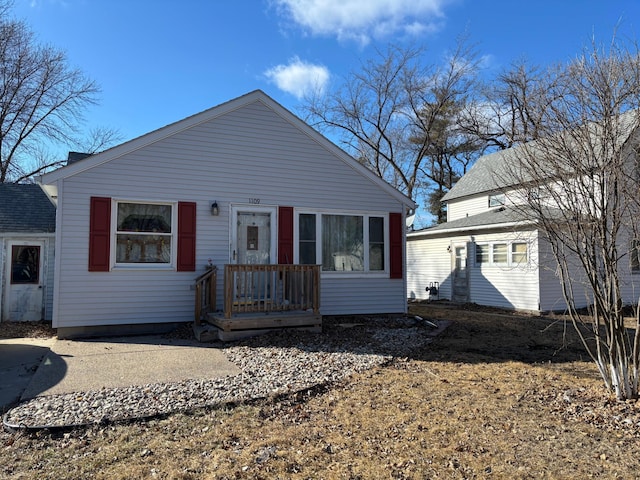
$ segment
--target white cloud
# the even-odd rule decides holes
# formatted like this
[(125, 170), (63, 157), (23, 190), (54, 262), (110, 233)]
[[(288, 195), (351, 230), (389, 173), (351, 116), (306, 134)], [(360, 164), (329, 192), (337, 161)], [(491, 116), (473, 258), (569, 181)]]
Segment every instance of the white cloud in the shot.
[(440, 28), (445, 18), (441, 8), (457, 0), (273, 0), (292, 20), (314, 35), (323, 36), (335, 36), (341, 40), (355, 40), (365, 46), (373, 37), (382, 38), (397, 34), (414, 35), (428, 31), (434, 31)]
[(297, 57), (293, 57), (287, 65), (278, 65), (270, 69), (265, 72), (266, 77), (282, 90), (293, 95), (301, 100), (306, 94), (323, 94), (330, 77), (329, 71), (325, 66), (308, 63), (301, 60)]
[(43, 2), (49, 5), (58, 6), (60, 6), (64, 8), (67, 8), (71, 6), (69, 2), (65, 0), (50, 0), (46, 1), (42, 0), (31, 0), (29, 4), (30, 8), (39, 8), (43, 6)]

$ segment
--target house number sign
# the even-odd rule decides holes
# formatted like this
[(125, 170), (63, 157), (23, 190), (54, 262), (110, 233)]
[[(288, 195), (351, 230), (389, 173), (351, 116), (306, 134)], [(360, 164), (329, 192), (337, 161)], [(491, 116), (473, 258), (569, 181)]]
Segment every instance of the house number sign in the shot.
[(260, 204), (260, 198), (249, 198), (249, 203), (252, 204), (256, 204), (254, 205)]

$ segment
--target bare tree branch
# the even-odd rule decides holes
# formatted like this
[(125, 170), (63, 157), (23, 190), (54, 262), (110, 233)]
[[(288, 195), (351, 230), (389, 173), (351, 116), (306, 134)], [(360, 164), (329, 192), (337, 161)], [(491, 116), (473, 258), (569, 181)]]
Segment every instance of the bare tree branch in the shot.
[[(519, 107), (518, 121), (529, 122), (536, 140), (509, 151), (508, 172), (502, 179), (508, 193), (521, 208), (521, 215), (537, 223), (558, 266), (557, 271), (571, 318), (590, 356), (594, 359), (605, 384), (620, 399), (638, 397), (640, 316), (636, 315), (635, 330), (632, 334), (625, 326), (623, 298), (630, 287), (631, 269), (638, 264), (639, 241), (637, 222), (640, 212), (638, 147), (640, 140), (640, 53), (636, 45), (629, 46), (616, 40), (606, 49), (594, 44), (571, 64), (554, 70), (539, 83), (534, 98), (529, 97), (528, 103), (537, 107), (533, 111)], [(589, 306), (587, 315), (579, 307), (586, 298)]]
[(9, 19), (7, 10), (0, 9), (0, 182), (24, 180), (35, 174), (57, 165), (58, 161), (43, 162), (29, 172), (27, 165), (31, 164), (42, 143), (57, 142), (74, 143), (83, 110), (89, 105), (95, 103), (98, 87), (78, 70), (69, 68), (65, 54), (51, 47), (38, 45), (32, 33), (24, 23)]
[[(359, 71), (351, 73), (342, 86), (325, 97), (307, 98), (305, 106), (308, 121), (322, 130), (338, 135), (346, 150), (379, 176), (414, 199), (421, 197), (429, 190), (437, 191), (440, 198), (448, 190), (473, 158), (470, 151), (475, 148), (476, 157), (482, 150), (477, 143), (470, 142), (458, 128), (455, 116), (473, 92), (478, 64), (473, 51), (461, 39), (442, 67), (423, 66), (421, 62), (423, 51), (418, 48), (403, 48), (391, 46), (375, 60), (365, 63)], [(467, 145), (467, 152), (463, 155), (460, 149), (461, 144)], [(440, 145), (437, 158), (435, 144)]]

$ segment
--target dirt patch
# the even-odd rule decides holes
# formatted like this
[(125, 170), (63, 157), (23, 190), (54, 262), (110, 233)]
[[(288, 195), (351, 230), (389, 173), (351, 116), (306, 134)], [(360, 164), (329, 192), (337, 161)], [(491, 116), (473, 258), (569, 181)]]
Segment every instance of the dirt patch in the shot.
[(0, 439), (0, 476), (30, 479), (49, 478), (137, 478), (296, 479), (319, 478), (371, 479), (570, 478), (637, 478), (640, 470), (640, 405), (637, 401), (617, 402), (603, 387), (593, 364), (586, 357), (570, 327), (560, 320), (500, 312), (477, 311), (432, 305), (411, 305), (411, 316), (397, 321), (398, 328), (415, 320), (414, 314), (424, 319), (453, 321), (450, 327), (428, 347), (396, 359), (388, 365), (358, 374), (344, 382), (255, 403), (174, 415), (158, 420), (64, 432), (44, 432), (34, 435), (3, 433)]

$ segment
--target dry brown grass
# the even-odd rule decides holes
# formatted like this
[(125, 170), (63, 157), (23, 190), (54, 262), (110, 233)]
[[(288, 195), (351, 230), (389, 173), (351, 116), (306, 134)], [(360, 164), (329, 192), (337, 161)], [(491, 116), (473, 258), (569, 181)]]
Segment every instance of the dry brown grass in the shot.
[(284, 479), (477, 478), (531, 479), (546, 478), (640, 478), (640, 424), (640, 406), (637, 402), (616, 403), (602, 388), (594, 367), (584, 356), (569, 329), (565, 335), (563, 325), (530, 317), (419, 306), (412, 310), (426, 318), (449, 318), (455, 323), (426, 350), (355, 376), (341, 385), (249, 405), (174, 415), (160, 420), (74, 431), (31, 435), (2, 433), (0, 457), (0, 476), (25, 479), (68, 478)]

